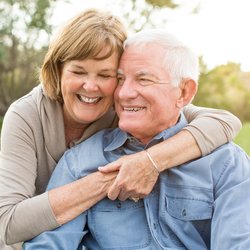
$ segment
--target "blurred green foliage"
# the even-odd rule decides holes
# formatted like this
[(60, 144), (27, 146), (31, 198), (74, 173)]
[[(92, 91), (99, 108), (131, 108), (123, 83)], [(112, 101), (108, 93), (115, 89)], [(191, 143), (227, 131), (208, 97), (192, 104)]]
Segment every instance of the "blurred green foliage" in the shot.
[(45, 48), (42, 47), (41, 42), (41, 38), (48, 37), (51, 31), (51, 26), (47, 22), (49, 16), (52, 10), (51, 8), (53, 1), (47, 0), (35, 0), (31, 1), (27, 0), (1, 0), (0, 5), (0, 115), (4, 115), (8, 107), (14, 100), (27, 93), (32, 87), (38, 83), (37, 78), (37, 68), (41, 64), (44, 54)]
[(216, 108), (225, 109), (230, 111), (236, 115), (243, 121), (250, 121), (250, 72), (242, 72), (239, 64), (234, 63), (230, 62), (227, 64), (218, 66), (213, 69), (208, 71), (205, 65), (201, 58), (200, 63), (201, 67), (200, 72), (201, 72), (200, 76), (198, 92), (193, 102), (195, 104), (201, 106), (207, 106)]
[(146, 0), (147, 3), (155, 7), (164, 8), (162, 7), (176, 8), (178, 5), (171, 0)]
[(244, 122), (243, 127), (235, 139), (234, 142), (242, 147), (248, 154), (250, 157), (250, 123), (248, 122), (249, 123), (245, 123)]

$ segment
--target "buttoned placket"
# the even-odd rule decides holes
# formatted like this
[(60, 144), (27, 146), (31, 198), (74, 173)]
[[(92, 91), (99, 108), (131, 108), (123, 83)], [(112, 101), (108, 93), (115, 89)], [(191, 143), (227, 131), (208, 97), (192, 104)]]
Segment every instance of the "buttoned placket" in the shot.
[(158, 238), (158, 233), (159, 223), (156, 221), (155, 220), (157, 217), (154, 218), (153, 212), (151, 211), (150, 207), (150, 203), (155, 202), (154, 196), (156, 195), (155, 192), (154, 188), (147, 197), (144, 198), (144, 205), (147, 219), (150, 231), (152, 236), (155, 241), (155, 243), (159, 245), (160, 247), (164, 249), (164, 248), (161, 244), (159, 239)]

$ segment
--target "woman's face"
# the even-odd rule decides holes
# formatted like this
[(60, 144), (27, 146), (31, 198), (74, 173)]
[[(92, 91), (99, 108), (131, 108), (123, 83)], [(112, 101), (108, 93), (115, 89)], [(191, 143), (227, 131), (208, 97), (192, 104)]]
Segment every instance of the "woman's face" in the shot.
[(61, 81), (61, 89), (64, 102), (63, 109), (65, 119), (68, 123), (83, 127), (102, 117), (109, 109), (113, 103), (113, 94), (117, 84), (117, 80), (116, 76), (118, 64), (118, 55), (115, 53), (107, 59), (101, 60), (88, 59), (84, 60), (73, 60), (65, 63), (62, 70)]

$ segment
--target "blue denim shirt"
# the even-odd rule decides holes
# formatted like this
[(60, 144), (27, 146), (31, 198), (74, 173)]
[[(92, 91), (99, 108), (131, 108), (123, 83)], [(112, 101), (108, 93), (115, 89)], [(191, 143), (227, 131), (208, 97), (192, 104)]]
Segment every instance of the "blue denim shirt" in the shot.
[[(231, 142), (219, 148), (209, 155), (165, 171), (161, 173), (153, 190), (147, 197), (136, 203), (130, 200), (122, 202), (118, 200), (112, 201), (106, 198), (99, 202), (90, 209), (71, 221), (53, 231), (45, 232), (25, 244), (25, 249), (63, 249), (67, 250), (80, 249), (84, 246), (95, 250), (104, 249), (117, 250), (142, 249), (146, 250), (167, 249), (182, 249), (199, 250), (206, 249), (219, 250), (240, 249), (245, 250), (250, 248), (250, 161), (248, 156), (237, 146)], [(186, 125), (186, 120), (182, 114), (179, 122), (174, 126), (155, 136), (147, 146), (143, 145), (134, 138), (119, 129), (110, 129), (101, 131), (84, 142), (65, 153), (52, 175), (48, 188), (51, 189), (71, 182), (89, 174), (101, 166), (113, 161), (123, 155), (136, 152), (160, 142), (175, 134)]]

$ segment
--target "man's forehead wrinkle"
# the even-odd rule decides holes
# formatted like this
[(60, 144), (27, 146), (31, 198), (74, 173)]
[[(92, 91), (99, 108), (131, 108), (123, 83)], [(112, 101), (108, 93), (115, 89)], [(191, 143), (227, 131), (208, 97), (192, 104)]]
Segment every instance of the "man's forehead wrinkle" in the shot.
[[(152, 73), (145, 69), (146, 70), (141, 69), (143, 70), (137, 70), (139, 71), (135, 72), (134, 77), (141, 77), (145, 76), (152, 77), (156, 78), (156, 76)], [(124, 76), (125, 76), (125, 74), (123, 70), (122, 69), (118, 69), (117, 72), (117, 74)]]

